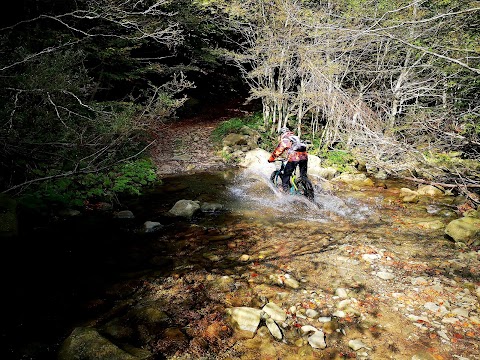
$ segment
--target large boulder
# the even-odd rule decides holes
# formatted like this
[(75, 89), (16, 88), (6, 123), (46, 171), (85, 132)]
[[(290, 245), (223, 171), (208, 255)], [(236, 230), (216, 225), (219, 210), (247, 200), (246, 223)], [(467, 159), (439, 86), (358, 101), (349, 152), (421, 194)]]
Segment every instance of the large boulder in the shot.
[(307, 173), (308, 175), (312, 175), (323, 176), (318, 172), (320, 172), (321, 166), (321, 159), (317, 156), (313, 155), (309, 155), (308, 158), (308, 166)]
[(175, 203), (175, 204), (172, 209), (169, 210), (169, 214), (173, 216), (181, 217), (190, 218), (200, 209), (200, 203), (199, 201), (187, 200), (180, 200)]
[(249, 137), (248, 135), (231, 133), (226, 136), (223, 140), (223, 146), (226, 146), (231, 147), (237, 145), (247, 145), (248, 143)]
[(344, 172), (338, 176), (333, 179), (335, 181), (340, 181), (347, 184), (351, 185), (364, 186), (374, 186), (374, 182), (364, 174), (362, 173), (352, 173)]
[(58, 360), (65, 360), (77, 359), (90, 360), (133, 360), (146, 359), (152, 356), (150, 353), (144, 350), (130, 348), (128, 352), (111, 342), (100, 334), (95, 328), (80, 327), (75, 329), (74, 329), (70, 336), (63, 343), (58, 354)]
[(336, 168), (330, 167), (322, 167), (321, 164), (321, 160), (319, 156), (309, 154), (308, 157), (308, 168), (307, 172), (308, 176), (316, 176), (329, 180), (333, 179), (338, 172)]
[(408, 188), (401, 188), (400, 191), (400, 197), (402, 197), (402, 201), (406, 203), (417, 203), (419, 200), (419, 195), (417, 191), (412, 190)]
[(472, 217), (464, 217), (451, 221), (447, 226), (445, 230), (445, 234), (449, 236), (456, 242), (461, 242), (465, 243), (469, 245), (476, 242), (480, 242), (480, 219)]
[(433, 196), (433, 197), (437, 196), (442, 196), (444, 195), (444, 191), (439, 188), (432, 185), (422, 185), (424, 186), (420, 186), (417, 191), (419, 195)]
[(260, 148), (256, 148), (258, 149), (251, 150), (246, 153), (243, 159), (239, 164), (240, 166), (248, 169), (257, 174), (261, 174), (265, 176), (265, 177), (269, 177), (270, 175), (276, 168), (274, 163), (268, 163), (267, 161), (271, 153), (267, 152), (267, 151)]
[(259, 139), (261, 138), (261, 136), (259, 132), (244, 125), (241, 129), (241, 133), (245, 135), (248, 135), (247, 144), (251, 150), (257, 148)]

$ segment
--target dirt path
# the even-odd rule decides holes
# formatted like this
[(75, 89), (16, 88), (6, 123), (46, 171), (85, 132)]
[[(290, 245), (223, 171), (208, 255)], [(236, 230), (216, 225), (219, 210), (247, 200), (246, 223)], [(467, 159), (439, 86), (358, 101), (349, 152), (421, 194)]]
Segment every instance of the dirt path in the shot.
[(161, 131), (161, 135), (151, 153), (152, 156), (158, 169), (157, 174), (161, 177), (170, 176), (192, 171), (212, 171), (224, 168), (225, 164), (222, 158), (218, 153), (210, 138), (213, 130), (222, 122), (231, 118), (244, 116), (250, 112), (240, 101), (232, 101), (232, 102), (215, 106), (213, 105), (204, 110), (199, 112), (199, 115), (175, 122), (168, 125)]

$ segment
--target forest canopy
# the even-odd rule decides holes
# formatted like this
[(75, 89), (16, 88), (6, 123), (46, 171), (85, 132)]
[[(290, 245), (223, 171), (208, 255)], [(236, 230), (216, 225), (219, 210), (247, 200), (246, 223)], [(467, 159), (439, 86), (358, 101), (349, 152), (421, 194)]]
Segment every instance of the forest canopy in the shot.
[(265, 128), (272, 132), (287, 124), (310, 138), (318, 153), (335, 147), (345, 149), (393, 175), (406, 174), (471, 187), (479, 186), (480, 160), (480, 21), (478, 1), (444, 0), (440, 1), (360, 0), (319, 1), (309, 0), (226, 0), (135, 1), (87, 0), (58, 2), (27, 0), (17, 5), (0, 30), (2, 48), (0, 85), (1, 117), (0, 182), (2, 191), (19, 192), (45, 180), (108, 173), (113, 167), (130, 164), (146, 151), (166, 122), (171, 121), (196, 87), (202, 92), (211, 79), (224, 90), (246, 85), (249, 90), (249, 100), (261, 101)]

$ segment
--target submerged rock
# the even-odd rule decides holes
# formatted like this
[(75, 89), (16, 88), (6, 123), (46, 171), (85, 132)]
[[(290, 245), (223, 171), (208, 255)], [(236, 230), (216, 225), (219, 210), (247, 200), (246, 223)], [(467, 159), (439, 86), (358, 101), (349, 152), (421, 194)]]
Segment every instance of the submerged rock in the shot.
[(480, 219), (475, 218), (471, 217), (465, 217), (451, 221), (448, 225), (445, 230), (445, 234), (449, 236), (456, 242), (463, 242), (467, 244), (471, 244), (475, 241), (480, 241)]
[(145, 233), (149, 233), (158, 231), (162, 229), (163, 227), (163, 225), (162, 224), (158, 222), (146, 221), (143, 226), (143, 230)]
[(281, 331), (279, 327), (273, 319), (270, 318), (266, 320), (266, 324), (268, 329), (273, 337), (278, 340), (282, 340), (283, 336)]
[(356, 351), (360, 349), (364, 348), (368, 350), (370, 350), (361, 340), (357, 339), (352, 339), (354, 340), (350, 340), (348, 344), (350, 348)]
[(175, 204), (172, 209), (169, 210), (169, 214), (173, 215), (174, 216), (190, 218), (200, 209), (200, 205), (198, 201), (186, 200), (180, 200), (175, 203)]
[(135, 349), (133, 352), (130, 347), (128, 352), (127, 352), (104, 337), (94, 328), (82, 327), (74, 329), (70, 336), (63, 343), (58, 354), (58, 360), (65, 360), (77, 359), (90, 360), (130, 360), (147, 359), (152, 355), (149, 352), (141, 349)]
[(200, 210), (203, 212), (214, 212), (218, 211), (223, 210), (224, 206), (221, 204), (215, 203), (203, 202), (200, 207)]
[(261, 315), (262, 311), (258, 309), (247, 307), (237, 307), (233, 308), (228, 308), (226, 311), (230, 318), (232, 324), (234, 328), (241, 331), (241, 335), (247, 338), (253, 338), (257, 329), (261, 319)]
[(282, 322), (286, 320), (287, 316), (286, 312), (282, 309), (276, 304), (272, 302), (268, 302), (262, 309), (265, 313), (269, 315), (269, 317), (276, 321)]
[(134, 219), (135, 217), (133, 213), (129, 210), (123, 210), (114, 213), (114, 218), (119, 219)]
[(325, 340), (325, 336), (323, 332), (319, 330), (319, 331), (314, 332), (311, 336), (308, 337), (308, 342), (312, 348), (321, 349), (325, 349), (327, 346)]

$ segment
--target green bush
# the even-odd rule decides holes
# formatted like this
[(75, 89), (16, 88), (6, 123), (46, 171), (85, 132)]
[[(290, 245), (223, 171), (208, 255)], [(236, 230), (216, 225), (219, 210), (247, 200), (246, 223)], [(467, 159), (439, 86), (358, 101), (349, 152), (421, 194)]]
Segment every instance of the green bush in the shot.
[(97, 201), (118, 202), (119, 197), (127, 195), (140, 195), (143, 189), (157, 182), (157, 178), (154, 165), (150, 159), (138, 159), (138, 160), (120, 164), (114, 167), (110, 171), (103, 173), (96, 173), (82, 174), (66, 178), (61, 178), (48, 181), (43, 183), (36, 188), (29, 191), (19, 198), (19, 203), (25, 207), (40, 210), (53, 206), (62, 207), (81, 207), (88, 201)]
[(238, 131), (243, 127), (246, 126), (253, 129), (258, 129), (263, 125), (262, 113), (255, 113), (253, 115), (241, 118), (236, 117), (230, 119), (223, 122), (213, 130), (212, 135), (212, 140), (217, 143), (221, 142), (224, 137), (230, 133), (234, 133)]
[(336, 150), (328, 150), (323, 152), (323, 156), (325, 159), (325, 165), (334, 166), (340, 171), (345, 171), (350, 166), (355, 164), (355, 157), (350, 153), (348, 151), (335, 149)]

